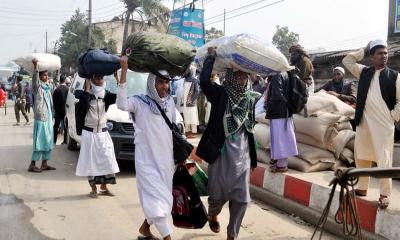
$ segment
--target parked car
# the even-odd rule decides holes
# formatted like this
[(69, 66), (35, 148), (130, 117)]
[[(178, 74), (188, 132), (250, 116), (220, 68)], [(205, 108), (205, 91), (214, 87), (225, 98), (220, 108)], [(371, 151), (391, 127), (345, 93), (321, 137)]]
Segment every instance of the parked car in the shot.
[[(119, 110), (115, 104), (113, 104), (108, 108), (107, 115), (107, 126), (114, 144), (115, 153), (118, 160), (134, 160), (134, 132), (135, 130), (128, 112)], [(66, 117), (65, 122), (68, 129), (68, 150), (77, 150), (80, 142), (80, 137), (76, 131), (75, 108), (75, 104), (79, 101), (76, 97), (76, 93), (83, 90), (85, 79), (81, 78), (78, 74), (75, 74), (70, 87), (66, 103)], [(148, 74), (128, 71), (127, 76), (127, 89), (128, 97), (139, 94), (146, 94)], [(106, 82), (106, 90), (116, 94), (118, 89), (116, 81), (113, 75), (103, 77)], [(182, 117), (176, 109), (176, 118), (178, 121), (178, 127), (183, 133), (184, 129)]]

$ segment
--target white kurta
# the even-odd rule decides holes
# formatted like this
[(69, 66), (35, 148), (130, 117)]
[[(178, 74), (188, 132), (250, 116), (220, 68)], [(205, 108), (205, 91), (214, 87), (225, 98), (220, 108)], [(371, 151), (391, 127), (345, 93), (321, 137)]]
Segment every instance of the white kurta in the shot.
[(176, 93), (175, 91), (176, 97), (176, 107), (181, 114), (182, 112), (182, 106), (181, 106), (184, 93), (184, 78), (182, 78), (176, 81)]
[(182, 101), (183, 101), (183, 105), (182, 110), (184, 117), (184, 121), (185, 125), (199, 125), (199, 119), (198, 114), (197, 105), (193, 106), (187, 106), (187, 100), (192, 83), (190, 82), (185, 82), (184, 85), (184, 93)]
[[(371, 82), (366, 101), (362, 119), (356, 130), (355, 147), (355, 156), (358, 161), (372, 161), (377, 163), (378, 167), (387, 168), (392, 167), (394, 136), (394, 122), (400, 120), (400, 78), (398, 75), (396, 82), (396, 104), (393, 110), (391, 112), (382, 97), (379, 80), (380, 73), (383, 69), (376, 71)], [(364, 56), (364, 48), (358, 51), (350, 54), (343, 59), (343, 63), (358, 80), (365, 65), (357, 64), (357, 61), (361, 61)], [(382, 185), (384, 189), (381, 189), (381, 194), (386, 195), (390, 195), (390, 181)], [(357, 164), (363, 167), (364, 163)], [(360, 179), (362, 185), (365, 181)]]
[(118, 164), (115, 157), (114, 146), (111, 138), (109, 133), (105, 132), (95, 133), (84, 130), (83, 129), (81, 137), (81, 146), (80, 151), (79, 158), (76, 170), (76, 176), (100, 176), (117, 173), (119, 172)]
[[(173, 157), (173, 144), (171, 131), (162, 116), (153, 113), (148, 105), (141, 100), (134, 97), (127, 99), (126, 86), (122, 84), (119, 88), (116, 103), (119, 109), (133, 113), (134, 115), (135, 141), (135, 158), (136, 178), (140, 201), (146, 218), (150, 224), (154, 223), (160, 232), (157, 222), (161, 219), (165, 223), (165, 218), (170, 217), (173, 203), (172, 192), (172, 181), (175, 168)], [(166, 113), (169, 118), (173, 119), (172, 114), (175, 114), (175, 107), (174, 102), (171, 98), (168, 104), (169, 108)], [(168, 234), (159, 232), (163, 235)]]

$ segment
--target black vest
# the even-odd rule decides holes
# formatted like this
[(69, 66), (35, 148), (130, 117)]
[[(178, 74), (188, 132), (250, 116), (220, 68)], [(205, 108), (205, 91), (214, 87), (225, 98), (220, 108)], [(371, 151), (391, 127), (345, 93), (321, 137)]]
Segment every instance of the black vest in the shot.
[[(361, 72), (359, 84), (357, 94), (356, 108), (355, 115), (355, 123), (357, 127), (361, 122), (365, 106), (365, 104), (370, 86), (371, 81), (374, 75), (375, 71), (374, 67), (365, 67)], [(388, 68), (381, 71), (379, 78), (379, 83), (382, 97), (386, 104), (389, 110), (393, 110), (396, 103), (396, 81), (398, 72)]]

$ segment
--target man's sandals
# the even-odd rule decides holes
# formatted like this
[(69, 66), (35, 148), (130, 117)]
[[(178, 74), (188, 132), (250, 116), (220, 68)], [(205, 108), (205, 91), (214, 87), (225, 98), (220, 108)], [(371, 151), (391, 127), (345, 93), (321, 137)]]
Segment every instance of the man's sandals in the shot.
[(386, 209), (389, 205), (390, 202), (388, 197), (383, 195), (380, 195), (379, 202), (378, 200), (378, 205), (380, 208), (381, 209)]
[(160, 239), (153, 236), (140, 236), (136, 239), (141, 240), (158, 240)]
[(48, 165), (44, 167), (45, 166), (41, 166), (41, 168), (39, 168), (34, 165), (30, 165), (28, 169), (29, 172), (40, 173), (43, 171), (56, 170), (56, 168)]
[(41, 169), (33, 165), (31, 165), (30, 167), (29, 165), (28, 171), (31, 172), (37, 173), (41, 173), (43, 171)]
[(208, 218), (209, 226), (212, 232), (217, 233), (221, 232), (220, 231), (220, 224), (218, 220), (211, 220), (213, 219), (209, 216)]
[(42, 166), (41, 169), (43, 171), (56, 170), (56, 168), (48, 165), (45, 167)]
[[(390, 202), (389, 198), (387, 196), (381, 195), (378, 201), (378, 205), (380, 209), (385, 209), (389, 206)], [(355, 189), (355, 194), (358, 196), (364, 197), (367, 196), (367, 190), (365, 190)]]
[(278, 168), (277, 163), (279, 161), (271, 159), (269, 163), (269, 171), (272, 173), (284, 173), (288, 171), (288, 167), (279, 167)]
[(112, 192), (107, 189), (108, 190), (101, 190), (99, 193), (99, 195), (101, 195), (113, 197), (115, 196)]

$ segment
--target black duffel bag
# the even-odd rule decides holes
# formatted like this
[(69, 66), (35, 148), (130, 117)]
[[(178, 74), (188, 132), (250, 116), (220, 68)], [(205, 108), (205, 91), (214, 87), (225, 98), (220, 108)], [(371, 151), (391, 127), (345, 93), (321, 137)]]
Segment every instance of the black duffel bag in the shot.
[(105, 76), (110, 75), (117, 71), (117, 70), (121, 68), (120, 62), (118, 57), (109, 53), (107, 49), (89, 49), (78, 58), (78, 75), (83, 78), (90, 78), (94, 75), (98, 75)]

